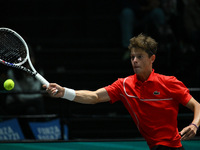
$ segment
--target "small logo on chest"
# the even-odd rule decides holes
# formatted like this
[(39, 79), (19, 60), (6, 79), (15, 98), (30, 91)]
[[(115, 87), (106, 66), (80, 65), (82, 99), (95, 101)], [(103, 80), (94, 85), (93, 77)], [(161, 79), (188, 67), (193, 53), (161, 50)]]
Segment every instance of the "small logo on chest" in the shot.
[(160, 92), (158, 91), (154, 91), (153, 94), (156, 95), (160, 95)]

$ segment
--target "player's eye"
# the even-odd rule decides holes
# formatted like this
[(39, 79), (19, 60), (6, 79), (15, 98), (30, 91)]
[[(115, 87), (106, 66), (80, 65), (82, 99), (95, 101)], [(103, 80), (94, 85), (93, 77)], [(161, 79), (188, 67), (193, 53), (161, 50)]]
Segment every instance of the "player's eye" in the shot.
[(143, 57), (144, 56), (140, 55), (139, 54), (138, 59), (142, 59)]
[(131, 59), (134, 60), (135, 58), (135, 56), (131, 56)]
[(134, 60), (135, 58), (140, 59), (144, 58), (143, 57), (143, 55), (139, 55), (137, 56), (131, 56), (131, 60)]

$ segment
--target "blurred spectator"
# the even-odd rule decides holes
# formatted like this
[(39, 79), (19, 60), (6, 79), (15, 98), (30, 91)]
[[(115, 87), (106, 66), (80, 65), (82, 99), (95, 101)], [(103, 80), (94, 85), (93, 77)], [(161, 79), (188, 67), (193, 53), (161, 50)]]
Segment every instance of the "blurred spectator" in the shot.
[[(190, 86), (199, 86), (200, 81), (199, 78), (200, 72), (200, 68), (197, 64), (199, 63), (199, 55), (200, 27), (200, 1), (198, 0), (162, 0), (162, 7), (165, 13), (166, 17), (167, 23), (169, 23), (174, 35), (175, 35), (176, 41), (176, 47), (172, 48), (173, 52), (174, 60), (173, 66), (175, 71), (177, 75), (178, 76), (182, 77), (182, 80), (188, 80), (183, 78), (184, 76), (188, 78), (192, 75), (194, 76), (190, 78), (193, 80), (189, 82)], [(190, 75), (190, 71), (191, 72), (195, 73)]]
[(165, 13), (174, 33), (179, 44), (181, 51), (179, 52), (185, 53), (188, 51), (194, 51), (199, 48), (198, 40), (199, 42), (200, 40), (200, 1), (198, 0), (162, 0), (162, 7), (165, 12)]
[[(6, 101), (7, 113), (11, 115), (30, 115), (43, 114), (44, 112), (43, 96), (42, 95), (40, 92), (42, 85), (41, 87), (41, 83), (32, 76), (23, 71), (16, 69), (12, 69), (9, 69), (7, 74), (8, 78), (12, 78), (15, 83), (15, 86), (12, 92), (18, 92), (21, 94), (11, 94), (7, 96)], [(33, 65), (35, 64), (35, 60), (32, 52), (31, 54), (30, 54)], [(27, 94), (22, 92), (28, 92)]]
[(5, 90), (3, 85), (5, 81), (7, 78), (7, 71), (8, 67), (1, 64), (0, 65), (0, 69), (1, 67), (0, 72), (0, 92), (1, 90), (0, 97), (0, 114), (2, 115), (6, 114), (5, 109), (5, 103), (6, 95), (2, 93), (4, 90)]
[[(199, 46), (200, 38), (200, 1), (198, 0), (183, 0), (184, 7), (183, 20), (183, 24), (185, 29), (184, 32), (186, 37), (189, 37), (184, 41), (182, 43), (182, 52), (185, 53), (185, 58), (188, 59), (188, 55), (190, 57), (188, 61), (188, 63), (191, 65), (189, 66), (192, 72), (196, 74), (196, 78), (194, 78), (194, 86), (198, 86), (199, 87), (200, 82), (199, 78), (200, 74), (200, 68), (198, 64), (200, 63), (199, 54), (200, 56), (199, 48), (200, 50), (200, 44)], [(187, 70), (188, 72), (188, 67), (184, 70)]]
[(122, 35), (122, 47), (126, 49), (127, 49), (129, 42), (129, 41), (134, 35), (139, 33), (142, 32), (146, 34), (151, 31), (151, 33), (153, 33), (152, 30), (156, 30), (159, 31), (165, 23), (165, 15), (163, 11), (160, 7), (160, 1), (158, 0), (121, 0), (121, 4), (122, 8), (120, 18), (121, 27)]
[(189, 38), (189, 41), (192, 45), (194, 49), (194, 51), (199, 51), (200, 45), (199, 47), (200, 37), (200, 1), (198, 0), (183, 0), (184, 6), (184, 11), (183, 18), (184, 20), (183, 25), (185, 25), (186, 36), (190, 37)]

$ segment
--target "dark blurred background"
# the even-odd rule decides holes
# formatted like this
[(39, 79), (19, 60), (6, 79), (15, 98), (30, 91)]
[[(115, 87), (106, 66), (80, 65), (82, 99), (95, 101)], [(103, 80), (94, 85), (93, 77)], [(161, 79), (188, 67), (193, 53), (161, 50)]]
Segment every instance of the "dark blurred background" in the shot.
[[(119, 17), (122, 10), (122, 6), (119, 0), (103, 0), (99, 1), (91, 0), (1, 0), (0, 11), (0, 26), (10, 28), (16, 31), (25, 39), (29, 46), (35, 57), (35, 65), (36, 70), (40, 70), (46, 79), (50, 82), (55, 82), (61, 85), (78, 90), (78, 89), (95, 90), (110, 84), (119, 78), (133, 74), (129, 58), (124, 57), (126, 51), (121, 45), (121, 30)], [(69, 128), (69, 139), (80, 139), (137, 138), (141, 136), (128, 113), (120, 102), (113, 104), (106, 103), (94, 105), (86, 105), (74, 103), (63, 99), (53, 99), (46, 94), (45, 90), (41, 88), (32, 92), (39, 94), (42, 98), (36, 101), (33, 99), (26, 103), (17, 101), (8, 99), (10, 95), (26, 94), (31, 90), (23, 90), (19, 92), (13, 90), (9, 92), (5, 91), (3, 87), (3, 83), (8, 77), (8, 69), (0, 64), (0, 75), (1, 73), (0, 86), (0, 114), (2, 120), (14, 117), (18, 117), (28, 140), (33, 138), (30, 134), (26, 135), (29, 132), (26, 125), (26, 120), (42, 120), (49, 119), (49, 114), (61, 118), (61, 124), (67, 124)], [(155, 38), (159, 43), (157, 58), (154, 67), (156, 72), (163, 74), (176, 76), (179, 80), (183, 81), (186, 86), (191, 89), (191, 93), (195, 99), (199, 101), (200, 95), (200, 88), (199, 36), (200, 28), (199, 24), (200, 13), (191, 12), (194, 17), (188, 17), (192, 8), (189, 11), (190, 1), (178, 0), (172, 4), (172, 1), (161, 0), (161, 6), (166, 16), (166, 20), (165, 27), (162, 31), (151, 28), (147, 31), (136, 30), (136, 33), (145, 33)], [(191, 111), (180, 106), (179, 125), (180, 129), (189, 124), (193, 117)], [(196, 28), (195, 32), (188, 30), (187, 24), (187, 20), (194, 21)], [(199, 9), (199, 2), (196, 2)], [(14, 71), (14, 74), (18, 71)]]

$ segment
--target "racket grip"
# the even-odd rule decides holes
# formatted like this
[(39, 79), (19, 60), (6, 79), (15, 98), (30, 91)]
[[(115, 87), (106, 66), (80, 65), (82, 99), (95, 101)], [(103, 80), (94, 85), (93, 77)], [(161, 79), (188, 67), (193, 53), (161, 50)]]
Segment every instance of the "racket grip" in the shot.
[(49, 82), (42, 76), (41, 76), (38, 72), (35, 76), (37, 80), (41, 81), (40, 82), (48, 87), (49, 86)]

